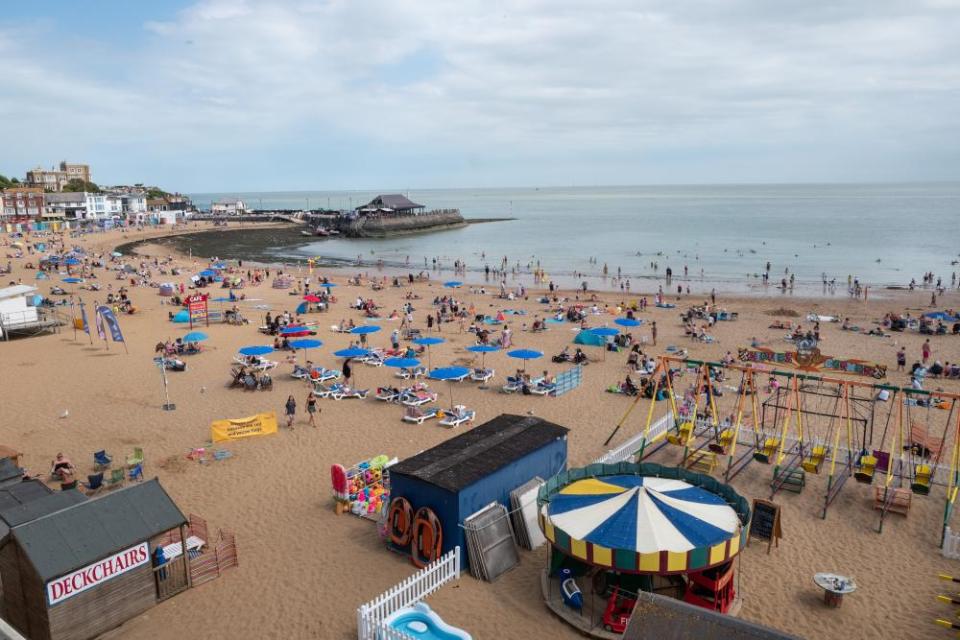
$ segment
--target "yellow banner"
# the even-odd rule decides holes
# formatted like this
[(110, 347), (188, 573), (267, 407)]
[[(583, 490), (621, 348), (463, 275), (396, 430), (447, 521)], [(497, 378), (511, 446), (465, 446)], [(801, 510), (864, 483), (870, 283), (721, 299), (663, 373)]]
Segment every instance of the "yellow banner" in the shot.
[(275, 412), (270, 412), (239, 419), (228, 419), (211, 422), (211, 437), (213, 442), (219, 442), (269, 434), (277, 433), (277, 421)]

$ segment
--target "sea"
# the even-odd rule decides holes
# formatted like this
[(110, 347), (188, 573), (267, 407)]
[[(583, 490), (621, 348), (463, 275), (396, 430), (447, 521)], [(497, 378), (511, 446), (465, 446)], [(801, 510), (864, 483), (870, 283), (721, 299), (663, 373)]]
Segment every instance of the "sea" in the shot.
[[(403, 273), (435, 268), (451, 270), (455, 259), (467, 265), (463, 280), (484, 282), (484, 267), (500, 268), (505, 258), (508, 272), (521, 279), (540, 268), (558, 285), (616, 289), (630, 281), (632, 289), (648, 291), (656, 280), (662, 283), (668, 266), (673, 272), (672, 292), (680, 285), (701, 291), (765, 292), (793, 274), (796, 291), (847, 295), (849, 281), (855, 279), (874, 288), (906, 286), (931, 271), (949, 287), (960, 255), (960, 182), (950, 183), (653, 186), (450, 189), (414, 189), (401, 192), (429, 208), (459, 208), (467, 219), (508, 218), (512, 220), (469, 225), (465, 228), (383, 239), (309, 238), (290, 233), (281, 239), (266, 233), (258, 254), (285, 262), (305, 262), (309, 257), (330, 264), (360, 264)], [(370, 201), (378, 191), (294, 191), (290, 192), (196, 193), (190, 196), (201, 209), (220, 198), (237, 196), (256, 209), (350, 209)], [(761, 280), (769, 262), (769, 285)]]

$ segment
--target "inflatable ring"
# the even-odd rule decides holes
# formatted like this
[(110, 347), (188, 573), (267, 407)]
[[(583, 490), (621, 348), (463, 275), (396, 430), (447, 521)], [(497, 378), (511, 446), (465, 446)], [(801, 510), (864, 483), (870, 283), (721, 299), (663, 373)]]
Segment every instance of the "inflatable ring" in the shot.
[(413, 524), (413, 509), (411, 504), (405, 498), (397, 497), (391, 501), (387, 522), (390, 541), (396, 546), (403, 549), (409, 545), (414, 531)]
[(413, 543), (411, 547), (411, 561), (417, 568), (423, 568), (441, 556), (442, 544), (442, 528), (439, 520), (433, 511), (426, 507), (422, 507), (416, 513), (413, 523)]

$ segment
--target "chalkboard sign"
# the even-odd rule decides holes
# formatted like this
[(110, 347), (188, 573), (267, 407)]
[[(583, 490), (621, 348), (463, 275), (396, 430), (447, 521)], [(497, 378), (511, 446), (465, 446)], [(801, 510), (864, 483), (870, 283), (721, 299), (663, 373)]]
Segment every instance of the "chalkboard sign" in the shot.
[(780, 512), (780, 505), (770, 501), (758, 499), (753, 499), (753, 514), (750, 527), (750, 538), (757, 538), (768, 541), (768, 554), (772, 545), (779, 546), (779, 540), (782, 536), (782, 532)]

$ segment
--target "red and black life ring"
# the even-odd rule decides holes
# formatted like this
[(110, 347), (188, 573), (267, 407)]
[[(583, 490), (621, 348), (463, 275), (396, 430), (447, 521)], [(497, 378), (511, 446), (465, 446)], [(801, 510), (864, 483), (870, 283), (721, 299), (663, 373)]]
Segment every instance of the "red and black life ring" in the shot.
[(392, 499), (388, 514), (388, 526), (389, 538), (392, 543), (398, 547), (403, 548), (407, 547), (410, 543), (414, 532), (413, 521), (414, 521), (412, 505), (403, 496)]
[(411, 547), (411, 562), (421, 569), (440, 557), (442, 548), (442, 529), (441, 524), (435, 513), (426, 506), (418, 509), (413, 520), (413, 543)]

